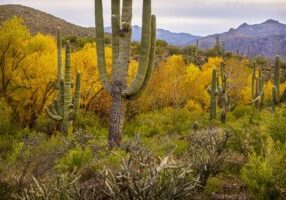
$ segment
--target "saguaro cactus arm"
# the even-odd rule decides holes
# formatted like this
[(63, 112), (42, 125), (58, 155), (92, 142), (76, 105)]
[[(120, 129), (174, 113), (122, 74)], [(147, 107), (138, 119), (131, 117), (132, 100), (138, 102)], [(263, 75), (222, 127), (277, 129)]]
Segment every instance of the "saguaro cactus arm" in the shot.
[(57, 79), (58, 77), (58, 85), (59, 83), (62, 78), (62, 44), (61, 29), (59, 26), (57, 29), (57, 57), (58, 75)]
[(149, 58), (149, 62), (147, 72), (144, 80), (138, 92), (132, 96), (127, 94), (125, 94), (128, 99), (135, 99), (139, 97), (145, 89), (150, 79), (152, 74), (153, 74), (154, 66), (155, 55), (156, 47), (156, 16), (154, 15), (152, 15), (152, 25), (151, 42), (151, 46)]
[(142, 86), (146, 77), (147, 71), (148, 71), (150, 55), (151, 47), (151, 38), (152, 28), (151, 5), (151, 0), (144, 0), (143, 5), (143, 11), (142, 28), (141, 47), (141, 51), (139, 67), (135, 78), (127, 89), (123, 93), (123, 95), (127, 97), (131, 97), (137, 94)]
[(104, 34), (104, 30), (103, 13), (103, 9), (102, 0), (95, 0), (95, 12), (96, 32), (96, 41), (97, 55), (97, 59), (99, 75), (100, 78), (103, 86), (107, 91), (110, 91), (111, 90), (111, 86), (110, 82), (108, 78), (106, 66), (105, 53)]
[(78, 72), (76, 76), (76, 81), (75, 90), (73, 103), (74, 107), (74, 111), (76, 114), (80, 106), (80, 97), (81, 81), (80, 83), (81, 78), (81, 74)]
[(115, 68), (119, 53), (119, 36), (121, 16), (120, 15), (120, 1), (118, 0), (112, 0), (112, 18), (111, 16), (112, 24), (112, 66)]
[(53, 112), (52, 108), (50, 107), (51, 108), (46, 108), (46, 112), (50, 118), (56, 121), (62, 121), (63, 117), (62, 119), (62, 116), (57, 114)]

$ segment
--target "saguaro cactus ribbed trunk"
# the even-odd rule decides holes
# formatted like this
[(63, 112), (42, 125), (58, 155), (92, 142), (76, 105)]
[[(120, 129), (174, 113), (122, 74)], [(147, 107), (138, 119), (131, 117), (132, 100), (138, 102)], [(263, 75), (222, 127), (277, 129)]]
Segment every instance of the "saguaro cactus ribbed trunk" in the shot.
[(102, 0), (95, 0), (95, 11), (96, 33), (96, 46), (99, 74), (103, 87), (112, 95), (112, 106), (110, 112), (109, 139), (109, 144), (111, 148), (120, 145), (121, 140), (126, 108), (126, 99), (133, 99), (139, 96), (149, 80), (153, 70), (154, 62), (156, 39), (156, 19), (154, 15), (151, 15), (151, 0), (143, 0), (143, 6), (142, 32), (141, 43), (141, 51), (139, 67), (135, 78), (129, 86), (127, 84), (127, 78), (129, 63), (130, 46), (131, 42), (132, 28), (131, 22), (132, 16), (132, 0), (123, 0), (122, 9), (120, 8), (121, 2), (120, 0), (111, 0), (112, 9), (112, 80), (110, 81), (107, 73), (105, 55), (103, 11)]

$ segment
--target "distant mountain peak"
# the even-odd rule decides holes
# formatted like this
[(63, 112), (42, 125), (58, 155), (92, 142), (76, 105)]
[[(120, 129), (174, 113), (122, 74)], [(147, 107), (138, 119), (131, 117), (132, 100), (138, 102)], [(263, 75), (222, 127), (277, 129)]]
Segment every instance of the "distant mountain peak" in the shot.
[(280, 22), (276, 20), (270, 19), (269, 19), (262, 24), (279, 24)]
[(244, 23), (242, 24), (237, 28), (243, 28), (249, 26), (247, 23)]
[[(175, 33), (168, 30), (162, 29), (157, 29), (157, 39), (163, 40), (169, 43), (170, 45), (181, 46), (181, 47), (189, 45), (197, 40), (201, 36), (197, 36), (186, 33)], [(136, 25), (132, 26), (133, 31), (132, 32), (132, 40), (135, 41), (140, 41), (141, 39), (141, 33), (142, 29), (140, 26)], [(112, 28), (110, 27), (106, 27), (105, 30), (105, 32), (110, 33), (112, 32)]]

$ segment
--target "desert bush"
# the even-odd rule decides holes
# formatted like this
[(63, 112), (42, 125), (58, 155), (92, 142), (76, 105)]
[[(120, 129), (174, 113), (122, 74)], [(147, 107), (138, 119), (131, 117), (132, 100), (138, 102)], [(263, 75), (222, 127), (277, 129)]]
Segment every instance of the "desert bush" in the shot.
[(31, 182), (31, 177), (32, 175), (38, 178), (42, 178), (52, 174), (54, 165), (59, 158), (63, 156), (68, 148), (69, 144), (63, 137), (59, 136), (55, 136), (48, 138), (46, 134), (33, 131), (31, 131), (28, 129), (22, 129), (18, 134), (18, 138), (12, 141), (13, 148), (10, 154), (6, 157), (5, 161), (6, 165), (3, 166), (1, 175), (3, 179), (6, 182), (12, 185), (16, 190), (20, 190)]
[(286, 163), (285, 165), (286, 153), (285, 148), (278, 142), (274, 142), (271, 137), (268, 137), (264, 144), (264, 146), (261, 150), (261, 153), (253, 151), (249, 156), (248, 163), (242, 168), (241, 173), (241, 177), (243, 181), (252, 193), (254, 199), (281, 199), (281, 188), (286, 186)]
[(78, 174), (72, 173), (66, 173), (48, 181), (39, 181), (33, 177), (33, 182), (21, 192), (13, 194), (15, 198), (23, 200), (34, 199), (53, 199), (57, 200), (68, 199), (112, 199), (116, 200), (135, 199), (171, 199), (192, 199), (196, 193), (196, 188), (198, 184), (197, 180), (193, 175), (190, 165), (174, 161), (171, 155), (162, 159), (152, 155), (148, 150), (136, 142), (126, 144), (123, 148), (125, 154), (116, 154), (117, 150), (112, 152), (119, 158), (121, 163), (118, 169), (112, 169), (108, 166), (94, 173), (94, 175), (83, 180)]
[(156, 135), (164, 136), (169, 135), (181, 135), (188, 134), (192, 128), (193, 122), (203, 117), (200, 113), (196, 112), (191, 112), (186, 109), (165, 108), (161, 111), (157, 111), (151, 112), (144, 114), (138, 115), (134, 121), (127, 124), (125, 131), (126, 135), (131, 136), (138, 134), (144, 137), (150, 138)]
[(86, 147), (87, 148), (82, 148), (78, 146), (76, 148), (69, 150), (65, 156), (58, 161), (55, 167), (58, 170), (63, 173), (66, 172), (71, 172), (77, 169), (85, 166), (91, 163), (93, 159), (93, 154), (90, 148)]
[(208, 178), (217, 175), (220, 171), (226, 158), (227, 152), (227, 146), (226, 146), (230, 136), (229, 132), (222, 129), (216, 128), (210, 128), (208, 129), (199, 131), (194, 134), (191, 138), (191, 143), (189, 149), (189, 161), (192, 165), (199, 177), (200, 183), (203, 187), (206, 185)]
[(237, 119), (242, 117), (249, 116), (253, 113), (253, 107), (249, 106), (245, 106), (241, 105), (243, 106), (238, 106), (231, 112), (233, 116)]
[(282, 107), (283, 110), (280, 109), (279, 111), (277, 108), (276, 113), (275, 113), (271, 116), (269, 116), (266, 122), (267, 126), (267, 130), (270, 134), (273, 139), (276, 140), (280, 141), (283, 145), (284, 144), (286, 143), (286, 126), (285, 122), (286, 118), (286, 113)]
[(168, 156), (163, 159), (160, 159), (154, 156), (146, 149), (137, 145), (131, 145), (126, 148), (129, 153), (126, 158), (122, 158), (121, 168), (117, 173), (107, 169), (104, 171), (105, 183), (106, 187), (104, 192), (112, 199), (179, 199), (191, 199), (195, 193), (195, 189), (197, 185), (197, 181), (194, 177), (190, 166), (181, 164), (172, 160), (171, 156)]
[(71, 199), (76, 200), (83, 199), (82, 195), (80, 192), (80, 190), (77, 185), (78, 181), (80, 177), (76, 176), (66, 175), (65, 174), (60, 176), (53, 182), (48, 182), (46, 183), (40, 182), (34, 177), (32, 177), (33, 182), (30, 186), (29, 188), (25, 189), (22, 193), (18, 194), (17, 193), (13, 194), (14, 199), (23, 200), (44, 200), (48, 199), (61, 200), (69, 200)]

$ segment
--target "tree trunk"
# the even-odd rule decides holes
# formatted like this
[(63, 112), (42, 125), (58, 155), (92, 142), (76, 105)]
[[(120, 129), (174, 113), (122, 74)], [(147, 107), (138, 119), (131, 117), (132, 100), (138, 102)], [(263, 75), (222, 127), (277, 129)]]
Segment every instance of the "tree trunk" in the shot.
[(114, 84), (113, 86), (112, 97), (112, 104), (110, 112), (110, 116), (109, 133), (109, 137), (108, 139), (110, 148), (120, 146), (120, 144), (122, 136), (122, 131), (124, 123), (126, 110), (126, 99), (123, 98), (121, 94), (122, 88), (122, 84), (116, 85), (118, 84)]

